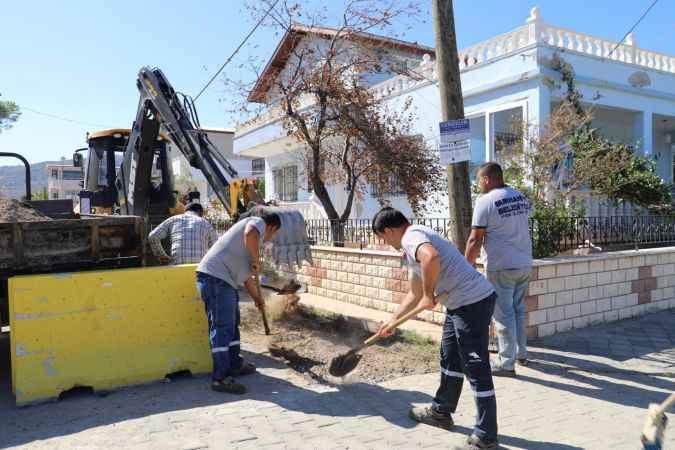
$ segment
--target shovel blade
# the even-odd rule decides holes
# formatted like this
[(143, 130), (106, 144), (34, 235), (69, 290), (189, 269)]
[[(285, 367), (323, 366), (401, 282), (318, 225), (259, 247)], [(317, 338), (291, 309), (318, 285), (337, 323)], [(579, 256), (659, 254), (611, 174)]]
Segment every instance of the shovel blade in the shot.
[(343, 377), (345, 376), (355, 369), (362, 357), (363, 356), (353, 351), (351, 351), (333, 359), (329, 367), (329, 371), (330, 375), (337, 377)]

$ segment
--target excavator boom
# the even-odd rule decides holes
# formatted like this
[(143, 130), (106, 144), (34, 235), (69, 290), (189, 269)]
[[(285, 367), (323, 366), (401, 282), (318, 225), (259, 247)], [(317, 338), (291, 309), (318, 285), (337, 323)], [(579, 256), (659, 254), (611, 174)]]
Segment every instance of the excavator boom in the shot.
[(149, 210), (151, 191), (153, 187), (151, 180), (154, 153), (153, 149), (161, 129), (185, 157), (190, 165), (200, 170), (231, 217), (235, 215), (230, 198), (230, 184), (239, 177), (236, 169), (222, 156), (200, 128), (197, 115), (191, 99), (176, 92), (160, 69), (144, 67), (138, 73), (137, 86), (140, 95), (136, 118), (131, 131), (124, 154), (124, 160), (116, 178), (116, 186), (121, 213), (127, 215), (146, 216)]

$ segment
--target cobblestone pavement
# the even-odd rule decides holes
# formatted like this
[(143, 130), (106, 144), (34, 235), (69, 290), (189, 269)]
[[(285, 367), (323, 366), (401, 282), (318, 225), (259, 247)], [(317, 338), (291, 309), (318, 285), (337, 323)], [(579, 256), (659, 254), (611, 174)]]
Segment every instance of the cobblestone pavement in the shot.
[[(87, 395), (20, 409), (12, 405), (5, 379), (0, 396), (0, 447), (65, 449), (78, 448), (190, 449), (209, 448), (246, 449), (368, 449), (452, 448), (463, 443), (470, 431), (475, 409), (467, 383), (455, 419), (458, 427), (452, 432), (416, 424), (406, 417), (410, 405), (429, 402), (438, 382), (437, 374), (406, 377), (378, 385), (364, 384), (355, 379), (340, 385), (319, 384), (303, 377), (254, 349), (248, 348), (245, 356), (258, 363), (261, 373), (243, 380), (251, 390), (248, 395), (237, 397), (210, 392), (206, 376), (127, 388), (102, 397)], [(635, 449), (641, 447), (639, 439), (647, 403), (662, 401), (675, 387), (675, 312), (667, 312), (566, 333), (536, 342), (531, 348), (532, 363), (527, 367), (518, 367), (517, 379), (496, 379), (501, 448), (563, 450), (582, 449)], [(667, 431), (667, 448), (675, 448), (675, 425)]]

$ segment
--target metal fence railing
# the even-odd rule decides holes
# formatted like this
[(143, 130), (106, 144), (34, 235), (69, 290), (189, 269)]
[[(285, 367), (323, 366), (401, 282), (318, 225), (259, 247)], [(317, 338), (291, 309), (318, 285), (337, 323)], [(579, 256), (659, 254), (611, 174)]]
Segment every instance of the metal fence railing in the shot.
[[(570, 218), (530, 219), (530, 233), (535, 257), (544, 257), (571, 250), (592, 245), (599, 246), (606, 250), (675, 245), (675, 217), (667, 216), (615, 216), (611, 217), (574, 217)], [(385, 249), (387, 245), (373, 234), (371, 220), (349, 220), (341, 224), (327, 220), (307, 220), (307, 236), (314, 245), (323, 245), (378, 249)], [(420, 218), (410, 220), (414, 224), (420, 224), (428, 226), (448, 239), (451, 220), (443, 218)]]
[(533, 242), (533, 248), (535, 255), (548, 256), (552, 254), (582, 247), (587, 247), (591, 244), (606, 249), (634, 248), (663, 246), (675, 244), (675, 217), (671, 216), (638, 215), (632, 216), (584, 217), (560, 218), (530, 221), (530, 231)]
[[(372, 249), (385, 249), (389, 246), (372, 232), (372, 221), (369, 219), (350, 219), (343, 223), (324, 219), (306, 220), (307, 237), (313, 245), (323, 245), (358, 248), (363, 249), (367, 248)], [(424, 225), (432, 229), (443, 236), (449, 239), (449, 233), (451, 220), (444, 218), (415, 218), (410, 221), (418, 225)]]
[[(544, 257), (579, 248), (594, 245), (609, 250), (675, 245), (675, 216), (664, 216), (644, 215), (634, 216), (583, 217), (535, 219), (530, 219), (530, 233), (535, 257)], [(372, 232), (372, 221), (368, 219), (350, 219), (342, 223), (324, 219), (311, 219), (306, 221), (307, 236), (311, 244), (316, 245), (345, 247), (365, 249), (388, 249), (387, 245)], [(446, 218), (412, 218), (411, 223), (428, 226), (448, 239), (452, 220)], [(229, 229), (230, 223), (224, 220), (212, 222), (220, 235)]]

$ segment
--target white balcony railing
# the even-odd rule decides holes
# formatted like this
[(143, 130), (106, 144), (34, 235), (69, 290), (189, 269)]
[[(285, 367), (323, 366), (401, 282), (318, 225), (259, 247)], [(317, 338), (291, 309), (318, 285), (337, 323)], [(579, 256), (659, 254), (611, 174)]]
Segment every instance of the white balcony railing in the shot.
[[(632, 34), (620, 45), (613, 41), (574, 31), (546, 24), (540, 14), (539, 9), (535, 7), (524, 25), (512, 31), (479, 43), (463, 50), (459, 53), (460, 67), (462, 71), (494, 60), (537, 44), (541, 44), (615, 61), (631, 64), (641, 67), (675, 74), (675, 56), (638, 48)], [(415, 71), (419, 76), (414, 79), (403, 75), (394, 77), (371, 87), (378, 97), (397, 95), (417, 86), (437, 79), (433, 60), (426, 54), (422, 61)], [(241, 124), (237, 128), (237, 134), (243, 134), (280, 118), (281, 110), (276, 107), (272, 107), (253, 119)], [(311, 102), (306, 100), (301, 107), (309, 106)]]

